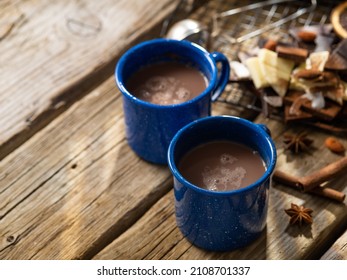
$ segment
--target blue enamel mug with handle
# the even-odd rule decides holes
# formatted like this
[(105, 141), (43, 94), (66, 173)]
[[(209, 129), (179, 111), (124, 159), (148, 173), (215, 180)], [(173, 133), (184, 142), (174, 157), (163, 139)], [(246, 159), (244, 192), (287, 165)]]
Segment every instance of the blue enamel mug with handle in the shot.
[[(171, 139), (180, 128), (194, 120), (211, 115), (211, 102), (215, 101), (223, 91), (228, 81), (230, 68), (227, 58), (222, 54), (218, 52), (209, 53), (200, 46), (192, 42), (169, 39), (155, 39), (143, 42), (131, 48), (123, 54), (117, 64), (115, 71), (115, 75), (116, 83), (122, 94), (125, 123), (125, 130), (128, 143), (135, 153), (142, 158), (150, 162), (160, 164), (167, 164), (167, 152)], [(193, 67), (200, 71), (206, 78), (208, 83), (206, 89), (194, 98), (185, 102), (179, 104), (165, 105), (158, 105), (144, 101), (136, 97), (127, 89), (126, 84), (129, 78), (143, 67), (156, 63), (169, 61), (178, 62)], [(216, 66), (220, 63), (220, 67)]]
[[(226, 251), (245, 246), (257, 238), (265, 228), (267, 214), (269, 191), (271, 176), (275, 168), (277, 156), (275, 146), (270, 136), (270, 132), (266, 126), (261, 124), (256, 124), (241, 118), (229, 116), (213, 116), (196, 120), (179, 130), (172, 140), (168, 152), (168, 164), (174, 179), (175, 210), (177, 225), (185, 237), (196, 246), (213, 251)], [(262, 176), (255, 182), (243, 188), (226, 191), (215, 191), (202, 188), (191, 183), (183, 177), (178, 168), (181, 159), (190, 151), (200, 145), (219, 140), (224, 141), (230, 141), (245, 145), (260, 155), (266, 168)]]

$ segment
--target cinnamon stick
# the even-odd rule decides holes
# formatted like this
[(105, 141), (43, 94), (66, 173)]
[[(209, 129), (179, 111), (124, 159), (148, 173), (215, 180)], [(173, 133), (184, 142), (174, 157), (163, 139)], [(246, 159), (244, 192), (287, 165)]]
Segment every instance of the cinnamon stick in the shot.
[(347, 170), (347, 157), (343, 157), (343, 158), (332, 163), (324, 167), (319, 170), (308, 175), (300, 178), (299, 179), (297, 183), (297, 187), (298, 187), (304, 191), (308, 191), (329, 180), (335, 177), (344, 171), (346, 172)]
[[(308, 192), (340, 202), (343, 202), (345, 198), (345, 194), (341, 192), (331, 188), (327, 187), (323, 187), (319, 185), (317, 185), (317, 186), (310, 190)], [(279, 170), (275, 170), (274, 174), (273, 175), (273, 179), (282, 184), (293, 188), (298, 190), (302, 190), (298, 185), (300, 178), (291, 175)]]
[(307, 192), (312, 193), (324, 197), (329, 198), (338, 202), (341, 202), (341, 204), (344, 200), (346, 195), (343, 193), (334, 189), (326, 187), (318, 186)]

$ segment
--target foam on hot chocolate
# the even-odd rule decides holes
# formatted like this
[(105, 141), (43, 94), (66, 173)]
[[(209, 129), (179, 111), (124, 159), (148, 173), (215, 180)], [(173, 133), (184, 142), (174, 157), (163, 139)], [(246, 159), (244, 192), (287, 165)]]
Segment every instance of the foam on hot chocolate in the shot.
[(131, 93), (138, 98), (151, 103), (162, 105), (179, 104), (187, 101), (197, 96), (205, 90), (207, 86), (207, 80), (203, 74), (195, 68), (175, 62), (162, 62), (145, 67), (133, 74), (128, 81), (126, 86)]
[(208, 190), (219, 191), (236, 190), (247, 186), (253, 183), (263, 175), (266, 169), (263, 161), (259, 153), (243, 145), (229, 141), (213, 141), (199, 146), (188, 152), (182, 159), (179, 164), (179, 169), (182, 174), (188, 181), (197, 186)]

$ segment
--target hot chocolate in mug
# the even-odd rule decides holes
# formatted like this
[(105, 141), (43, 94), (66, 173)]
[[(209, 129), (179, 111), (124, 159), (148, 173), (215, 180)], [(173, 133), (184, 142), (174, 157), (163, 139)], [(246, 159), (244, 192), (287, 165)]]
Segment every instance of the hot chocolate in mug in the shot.
[[(265, 228), (271, 179), (276, 163), (276, 150), (269, 131), (265, 125), (253, 123), (241, 118), (229, 116), (214, 116), (200, 119), (192, 122), (179, 130), (172, 140), (168, 152), (168, 164), (174, 178), (175, 209), (177, 225), (185, 237), (196, 246), (209, 250), (218, 251), (232, 250), (247, 245), (258, 237)], [(244, 180), (247, 184), (242, 184)]]
[(171, 139), (180, 128), (193, 121), (211, 115), (211, 102), (215, 101), (223, 91), (229, 78), (229, 66), (228, 59), (222, 54), (218, 52), (209, 53), (199, 45), (186, 41), (181, 41), (169, 39), (156, 39), (140, 43), (124, 53), (118, 62), (115, 71), (116, 84), (122, 93), (126, 135), (128, 143), (138, 156), (150, 162), (161, 164), (167, 164), (167, 152)]

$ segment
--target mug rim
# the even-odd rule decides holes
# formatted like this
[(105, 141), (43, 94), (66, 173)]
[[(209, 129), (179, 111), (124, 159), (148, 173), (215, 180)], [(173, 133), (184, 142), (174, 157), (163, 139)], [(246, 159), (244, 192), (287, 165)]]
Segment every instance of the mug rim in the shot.
[[(205, 49), (196, 43), (184, 40), (179, 40), (164, 38), (157, 38), (142, 42), (130, 48), (122, 55), (117, 64), (114, 73), (116, 82), (122, 94), (129, 99), (142, 105), (157, 109), (164, 109), (187, 106), (200, 100), (201, 99), (205, 98), (206, 95), (211, 94), (210, 99), (216, 84), (218, 72), (216, 63), (211, 57), (210, 53)], [(140, 49), (148, 45), (157, 44), (166, 44), (168, 43), (172, 43), (187, 47), (192, 50), (200, 52), (204, 56), (211, 66), (212, 72), (212, 77), (204, 91), (195, 97), (182, 103), (162, 105), (149, 102), (143, 100), (135, 96), (128, 91), (125, 85), (125, 81), (121, 77), (121, 73), (128, 58), (128, 56)]]
[[(193, 190), (206, 195), (215, 196), (228, 196), (233, 194), (237, 194), (244, 193), (256, 188), (261, 185), (269, 178), (270, 178), (275, 168), (277, 159), (277, 155), (275, 145), (270, 135), (264, 129), (262, 124), (256, 124), (246, 119), (234, 116), (220, 115), (222, 116), (209, 116), (193, 121), (180, 129), (175, 135), (171, 141), (168, 151), (168, 165), (171, 171), (173, 176), (181, 183), (185, 186)], [(191, 183), (186, 179), (182, 176), (177, 167), (174, 158), (174, 152), (177, 142), (183, 133), (191, 128), (196, 125), (204, 122), (217, 120), (219, 119), (235, 121), (239, 122), (248, 127), (253, 129), (262, 135), (266, 140), (271, 150), (271, 158), (270, 165), (266, 169), (263, 175), (257, 180), (251, 184), (245, 187), (238, 189), (234, 190), (220, 191), (214, 191), (205, 189), (197, 186)]]

